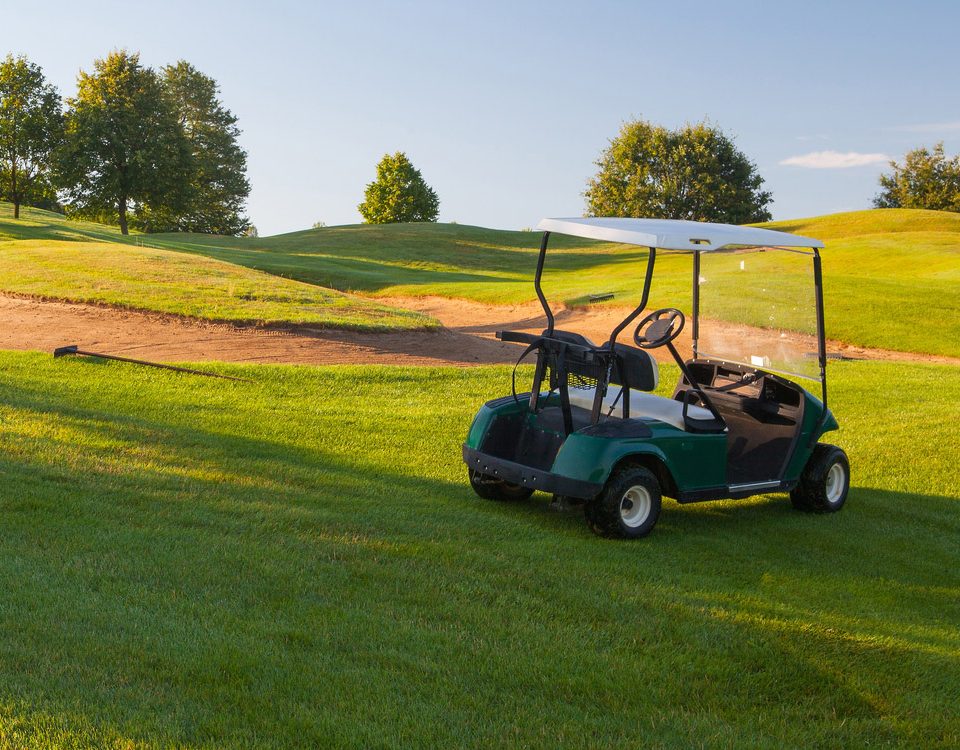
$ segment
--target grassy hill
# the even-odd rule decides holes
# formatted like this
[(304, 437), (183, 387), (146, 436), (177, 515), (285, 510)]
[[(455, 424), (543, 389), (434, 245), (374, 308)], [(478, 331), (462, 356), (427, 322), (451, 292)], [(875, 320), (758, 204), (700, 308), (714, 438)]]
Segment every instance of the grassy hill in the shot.
[[(127, 366), (51, 359), (38, 354), (0, 353), (0, 662), (0, 747), (609, 747), (958, 747), (960, 730), (953, 697), (960, 694), (960, 590), (956, 472), (960, 393), (943, 387), (956, 368), (845, 362), (833, 367), (833, 407), (844, 428), (834, 436), (850, 455), (854, 482), (845, 511), (829, 517), (796, 513), (783, 495), (682, 507), (667, 501), (655, 534), (639, 543), (614, 543), (592, 536), (579, 513), (550, 513), (545, 495), (513, 506), (481, 501), (468, 488), (459, 447), (477, 403), (509, 388), (509, 369), (219, 367), (253, 383), (226, 383)], [(886, 398), (897, 413), (876, 406)]]
[(107, 304), (237, 323), (290, 323), (363, 330), (384, 330), (429, 327), (436, 323), (425, 316), (401, 310), (357, 296), (198, 255), (139, 246), (142, 237), (122, 237), (116, 229), (88, 222), (67, 222), (55, 214), (27, 209), (20, 221), (12, 221), (8, 204), (0, 204), (0, 290), (43, 298)]
[[(499, 231), (459, 225), (405, 225), (331, 227), (253, 240), (162, 235), (150, 237), (149, 242), (311, 282), (386, 297), (397, 295), (435, 295), (466, 298), (491, 303), (510, 303), (535, 300), (531, 284), (539, 233)], [(829, 337), (861, 346), (960, 356), (960, 215), (942, 212), (892, 209), (853, 212), (768, 225), (775, 228), (825, 239), (824, 265)], [(596, 291), (615, 292), (614, 304), (628, 304), (638, 298), (647, 253), (641, 248), (554, 236), (545, 285), (549, 298), (577, 304)], [(650, 306), (690, 306), (690, 256), (660, 254)], [(741, 293), (714, 300), (712, 311), (717, 317), (759, 325), (768, 325), (762, 289), (747, 287)], [(773, 255), (764, 260), (769, 277), (777, 277), (778, 285), (810, 290), (809, 266), (790, 263), (785, 271)]]
[[(535, 300), (531, 282), (540, 234), (486, 229), (463, 225), (423, 224), (330, 227), (262, 238), (232, 238), (177, 234), (140, 236), (122, 239), (108, 228), (64, 221), (53, 214), (30, 212), (34, 225), (23, 229), (0, 217), (0, 233), (19, 243), (31, 239), (53, 254), (47, 239), (122, 242), (187, 253), (323, 287), (384, 297), (438, 295), (499, 304)], [(824, 259), (828, 335), (856, 345), (935, 354), (960, 355), (960, 214), (910, 210), (871, 210), (769, 224), (771, 228), (811, 235), (827, 241)], [(638, 299), (647, 252), (641, 248), (555, 236), (544, 285), (551, 299), (577, 304), (594, 292), (615, 292), (614, 304), (626, 305)], [(772, 254), (757, 261), (763, 276), (778, 280), (769, 290), (751, 286), (704, 301), (704, 311), (721, 318), (761, 325), (786, 325), (801, 330), (809, 327), (810, 315), (795, 326), (768, 317), (766, 307), (781, 287), (804, 291), (811, 288), (807, 265), (783, 269)], [(660, 254), (650, 305), (690, 307), (690, 256)], [(0, 289), (5, 289), (4, 273), (0, 270)]]

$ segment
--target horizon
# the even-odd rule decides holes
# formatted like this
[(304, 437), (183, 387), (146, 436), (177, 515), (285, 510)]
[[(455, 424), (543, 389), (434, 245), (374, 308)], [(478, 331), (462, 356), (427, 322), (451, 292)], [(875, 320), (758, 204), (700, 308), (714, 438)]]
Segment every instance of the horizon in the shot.
[[(76, 75), (115, 48), (138, 51), (144, 64), (156, 68), (183, 58), (219, 82), (223, 102), (239, 119), (252, 189), (246, 211), (262, 236), (301, 231), (319, 221), (338, 227), (362, 222), (356, 208), (382, 154), (404, 151), (440, 197), (440, 222), (506, 229), (527, 228), (544, 216), (582, 215), (586, 182), (595, 172), (594, 162), (624, 121), (637, 117), (670, 127), (706, 119), (721, 128), (756, 165), (773, 197), (774, 221), (870, 208), (880, 173), (909, 149), (942, 141), (950, 154), (960, 149), (960, 109), (944, 58), (960, 8), (932, 1), (907, 9), (893, 3), (853, 4), (837, 9), (820, 1), (799, 12), (747, 2), (733, 11), (698, 2), (688, 6), (701, 22), (691, 27), (679, 13), (607, 2), (586, 9), (566, 2), (544, 16), (534, 4), (491, 3), (482, 17), (437, 3), (419, 3), (403, 9), (381, 2), (343, 8), (302, 8), (285, 1), (266, 9), (249, 3), (196, 6), (177, 0), (160, 16), (111, 1), (99, 4), (113, 21), (107, 29), (100, 14), (81, 13), (64, 2), (16, 10), (16, 20), (0, 30), (0, 53), (23, 54), (39, 65), (64, 98), (74, 94)], [(770, 92), (789, 91), (789, 107), (770, 99)], [(751, 49), (751, 54), (714, 54), (719, 39), (723, 49)], [(675, 54), (678, 40), (699, 54)], [(810, 53), (794, 54), (801, 43), (813, 45)], [(909, 59), (890, 51), (911, 47)]]

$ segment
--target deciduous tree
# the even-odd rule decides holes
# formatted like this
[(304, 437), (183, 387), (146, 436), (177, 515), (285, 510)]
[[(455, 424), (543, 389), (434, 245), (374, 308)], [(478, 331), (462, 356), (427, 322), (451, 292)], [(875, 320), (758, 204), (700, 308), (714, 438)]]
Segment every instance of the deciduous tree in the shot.
[(625, 123), (596, 163), (600, 170), (589, 182), (585, 193), (588, 215), (601, 216), (663, 218), (735, 223), (759, 222), (771, 219), (767, 207), (773, 196), (761, 189), (763, 181), (753, 164), (721, 130), (705, 122), (672, 130), (640, 120)]
[(960, 155), (949, 158), (945, 155), (942, 141), (931, 150), (924, 148), (914, 149), (906, 154), (902, 165), (894, 161), (889, 162), (893, 173), (880, 175), (881, 192), (874, 198), (874, 206), (878, 208), (914, 208), (960, 212)]
[(66, 118), (66, 142), (59, 159), (61, 177), (75, 211), (97, 215), (106, 211), (115, 212), (122, 234), (128, 234), (128, 213), (140, 204), (179, 205), (184, 202), (188, 184), (189, 149), (175, 112), (157, 74), (139, 63), (139, 54), (117, 51), (94, 63), (93, 73), (80, 72), (76, 97), (68, 100), (69, 109)]
[(26, 203), (48, 207), (56, 203), (51, 177), (52, 155), (62, 138), (63, 126), (60, 97), (54, 87), (47, 82), (40, 67), (28, 61), (25, 57), (8, 55), (0, 64), (0, 195), (14, 204), (14, 218), (19, 218), (21, 205)]
[(246, 153), (238, 144), (239, 130), (236, 117), (220, 103), (216, 81), (182, 60), (176, 64), (167, 66), (162, 71), (163, 87), (188, 144), (187, 183), (184, 190), (173, 193), (174, 200), (145, 202), (138, 207), (136, 221), (139, 227), (148, 231), (179, 231), (239, 235), (249, 222), (244, 213), (244, 203), (251, 189), (246, 176)]
[(437, 194), (424, 180), (419, 170), (415, 169), (403, 151), (385, 155), (376, 167), (376, 180), (366, 186), (364, 201), (357, 207), (366, 223), (377, 224), (401, 222), (436, 222), (440, 203)]

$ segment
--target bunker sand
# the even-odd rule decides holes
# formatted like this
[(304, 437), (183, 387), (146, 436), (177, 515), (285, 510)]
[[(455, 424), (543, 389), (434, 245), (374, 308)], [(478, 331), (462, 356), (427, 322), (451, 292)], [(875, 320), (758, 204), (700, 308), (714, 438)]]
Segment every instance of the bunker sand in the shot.
[[(0, 349), (52, 351), (57, 347), (74, 343), (87, 350), (166, 362), (192, 362), (209, 361), (322, 365), (335, 364), (452, 365), (513, 364), (522, 348), (496, 340), (495, 332), (503, 329), (539, 332), (545, 327), (545, 318), (539, 304), (495, 305), (436, 297), (389, 299), (391, 305), (425, 313), (439, 319), (444, 326), (438, 330), (379, 333), (325, 330), (304, 326), (288, 327), (245, 327), (104, 306), (49, 301), (0, 295), (0, 312), (6, 324), (0, 329)], [(577, 331), (598, 342), (605, 340), (614, 326), (627, 314), (628, 308), (605, 306), (556, 310), (556, 326)], [(960, 365), (960, 357), (944, 357), (855, 347), (829, 341), (828, 351), (847, 358), (934, 362)], [(816, 350), (815, 338), (724, 323), (724, 331), (733, 336), (750, 336), (780, 346), (786, 338), (792, 346), (811, 352)], [(690, 354), (689, 329), (677, 341), (684, 357)], [(663, 349), (652, 352), (660, 361), (668, 361), (670, 355)], [(621, 334), (620, 340), (629, 342), (632, 328)]]

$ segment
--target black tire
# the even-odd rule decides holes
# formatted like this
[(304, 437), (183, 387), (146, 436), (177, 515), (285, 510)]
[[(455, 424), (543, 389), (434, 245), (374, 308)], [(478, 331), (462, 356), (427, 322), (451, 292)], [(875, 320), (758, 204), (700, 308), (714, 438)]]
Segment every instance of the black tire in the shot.
[(510, 502), (526, 500), (532, 495), (533, 489), (499, 480), (471, 469), (469, 473), (470, 483), (477, 495), (484, 499), (505, 502)]
[(648, 470), (640, 466), (618, 470), (608, 481), (603, 491), (584, 506), (585, 518), (592, 531), (601, 536), (611, 538), (634, 539), (644, 537), (650, 533), (658, 520), (661, 511), (662, 495), (658, 479)]
[(824, 513), (839, 511), (846, 502), (850, 481), (850, 470), (848, 458), (843, 450), (836, 446), (819, 443), (814, 449), (797, 485), (790, 494), (792, 504), (796, 509), (807, 512)]

